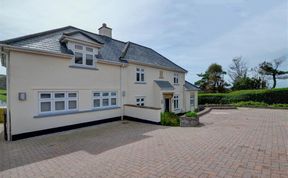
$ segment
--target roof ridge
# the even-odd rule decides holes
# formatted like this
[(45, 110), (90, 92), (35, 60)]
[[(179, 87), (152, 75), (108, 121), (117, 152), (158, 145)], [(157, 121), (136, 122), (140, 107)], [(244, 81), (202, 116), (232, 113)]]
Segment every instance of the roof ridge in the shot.
[(36, 36), (50, 34), (48, 33), (53, 33), (59, 31), (70, 28), (73, 28), (78, 29), (78, 28), (71, 26), (65, 26), (63, 27), (50, 30), (42, 31), (43, 32), (33, 33), (31, 34), (18, 37), (5, 40), (1, 41), (0, 42), (1, 43), (7, 43), (16, 42), (18, 41), (27, 39), (32, 38)]

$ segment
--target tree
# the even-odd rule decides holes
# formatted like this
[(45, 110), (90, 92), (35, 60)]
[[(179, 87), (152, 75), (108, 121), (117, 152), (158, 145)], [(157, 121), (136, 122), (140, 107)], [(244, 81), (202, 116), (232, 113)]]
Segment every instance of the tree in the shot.
[(243, 78), (238, 78), (233, 84), (232, 90), (239, 90), (252, 89), (256, 89), (267, 88), (266, 84), (267, 83), (260, 78), (261, 77), (257, 78), (251, 77), (253, 78), (247, 77), (241, 77)]
[(204, 74), (198, 74), (199, 78), (200, 76), (201, 78), (199, 81), (195, 82), (196, 85), (200, 87), (201, 90), (209, 92), (225, 92), (226, 88), (224, 87), (230, 86), (224, 80), (224, 76), (226, 73), (227, 72), (223, 71), (222, 66), (218, 64), (214, 63), (215, 64), (211, 64), (205, 72)]
[(288, 71), (285, 71), (279, 70), (280, 65), (284, 63), (285, 62), (285, 58), (284, 57), (280, 57), (280, 58), (275, 59), (271, 62), (267, 62), (265, 61), (259, 65), (259, 73), (264, 75), (271, 76), (272, 76), (273, 81), (273, 85), (272, 88), (275, 88), (277, 84), (277, 79), (280, 78), (286, 74), (288, 74)]
[(247, 64), (242, 60), (242, 57), (236, 57), (231, 61), (233, 62), (229, 67), (228, 74), (231, 79), (233, 84), (239, 79), (242, 78), (246, 78), (248, 70)]

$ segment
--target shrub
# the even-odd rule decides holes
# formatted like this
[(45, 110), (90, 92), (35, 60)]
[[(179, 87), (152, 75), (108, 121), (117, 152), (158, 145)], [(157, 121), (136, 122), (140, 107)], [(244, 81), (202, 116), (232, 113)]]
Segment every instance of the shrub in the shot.
[(4, 123), (4, 114), (6, 110), (5, 108), (0, 108), (0, 123)]
[(191, 117), (196, 118), (197, 117), (197, 113), (190, 111), (185, 114), (186, 116), (187, 117)]
[(165, 113), (161, 113), (161, 124), (167, 126), (178, 126), (180, 125), (180, 121), (179, 116), (176, 115), (176, 114), (169, 112), (163, 112)]
[(234, 103), (233, 105), (237, 107), (249, 106), (258, 107), (266, 107), (269, 105), (267, 103), (261, 102), (247, 101), (241, 101), (243, 102)]
[(288, 104), (274, 104), (269, 106), (273, 107), (271, 108), (288, 108)]
[(205, 94), (199, 94), (199, 104), (228, 104), (237, 103), (243, 101), (248, 101), (263, 102), (269, 104), (288, 104), (288, 88), (281, 88), (279, 89), (271, 89), (251, 90), (241, 90), (228, 93), (220, 93), (211, 94), (213, 93)]

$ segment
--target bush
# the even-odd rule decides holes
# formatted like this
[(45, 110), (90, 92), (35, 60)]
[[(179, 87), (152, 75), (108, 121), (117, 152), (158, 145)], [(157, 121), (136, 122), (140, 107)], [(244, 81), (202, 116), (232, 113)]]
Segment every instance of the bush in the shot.
[(165, 113), (161, 113), (161, 125), (170, 126), (180, 126), (180, 121), (179, 116), (176, 115), (176, 114), (168, 112), (163, 112)]
[(197, 117), (197, 113), (190, 111), (185, 114), (186, 116), (187, 117), (191, 117), (196, 118)]
[(280, 89), (271, 89), (251, 90), (241, 90), (228, 93), (214, 93), (216, 94), (211, 93), (207, 94), (199, 94), (199, 103), (200, 105), (209, 104), (228, 104), (237, 103), (242, 101), (246, 101), (263, 102), (269, 104), (288, 104), (288, 88), (282, 88)]
[(0, 123), (4, 123), (4, 114), (6, 110), (5, 108), (0, 108)]
[(273, 107), (271, 108), (288, 108), (288, 104), (274, 104), (269, 106)]
[(269, 105), (267, 103), (261, 102), (247, 101), (241, 101), (243, 102), (234, 103), (233, 105), (237, 107), (251, 106), (256, 107), (266, 107)]

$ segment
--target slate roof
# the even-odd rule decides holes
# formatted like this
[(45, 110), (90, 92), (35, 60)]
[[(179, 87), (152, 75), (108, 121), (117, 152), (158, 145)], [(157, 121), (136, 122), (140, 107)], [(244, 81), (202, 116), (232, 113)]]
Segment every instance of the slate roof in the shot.
[(196, 86), (187, 81), (185, 81), (184, 87), (186, 90), (195, 91), (199, 91), (200, 89)]
[(71, 26), (65, 27), (34, 34), (12, 39), (3, 41), (0, 41), (0, 44), (5, 44), (13, 46), (34, 49), (63, 54), (73, 54), (72, 50), (68, 50), (66, 44), (59, 41), (59, 40), (63, 34), (68, 34), (81, 33), (85, 35), (99, 43), (104, 45), (100, 48), (98, 58), (115, 62), (126, 62), (133, 61), (160, 67), (176, 70), (180, 72), (188, 72), (182, 68), (163, 56), (152, 49), (132, 42), (124, 42), (104, 36), (93, 33)]
[(159, 86), (161, 90), (174, 90), (174, 88), (172, 84), (168, 81), (156, 80), (153, 81)]

